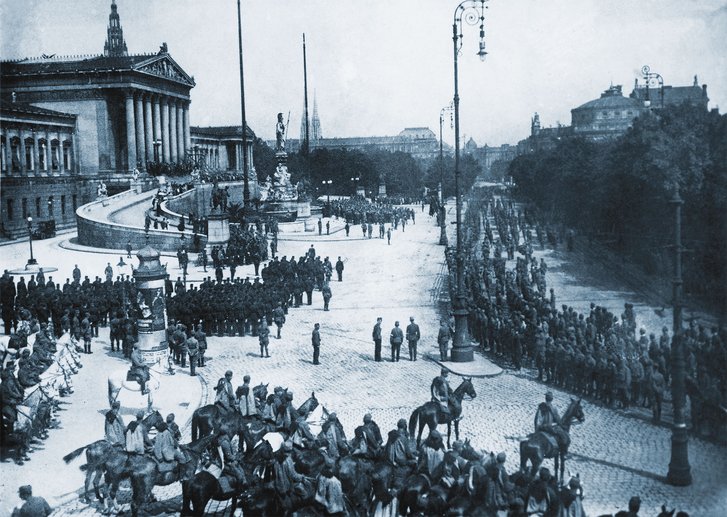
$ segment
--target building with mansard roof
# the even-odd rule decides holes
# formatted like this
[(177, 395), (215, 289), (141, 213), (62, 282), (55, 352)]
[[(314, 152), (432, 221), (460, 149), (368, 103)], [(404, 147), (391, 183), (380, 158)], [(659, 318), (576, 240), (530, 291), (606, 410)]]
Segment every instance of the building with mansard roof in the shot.
[[(156, 53), (128, 54), (117, 6), (112, 0), (103, 54), (87, 56), (48, 56), (2, 61), (0, 65), (0, 125), (2, 180), (2, 233), (12, 236), (27, 231), (25, 219), (29, 216), (41, 219), (55, 219), (58, 227), (75, 225), (75, 208), (95, 198), (99, 181), (104, 181), (112, 193), (127, 188), (134, 168), (144, 172), (151, 162), (179, 163), (190, 159), (201, 168), (212, 169), (216, 167), (242, 171), (242, 141), (240, 129), (195, 135), (190, 126), (190, 93), (196, 82), (172, 57), (165, 42)], [(252, 139), (249, 139), (248, 153), (252, 152)]]

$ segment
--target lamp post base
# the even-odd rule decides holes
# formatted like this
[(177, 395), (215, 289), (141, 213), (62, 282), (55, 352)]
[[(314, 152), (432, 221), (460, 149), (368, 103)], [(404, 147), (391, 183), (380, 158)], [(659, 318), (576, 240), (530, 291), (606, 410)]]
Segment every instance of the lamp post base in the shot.
[(38, 263), (36, 259), (34, 258), (32, 258), (28, 260), (26, 265), (29, 266), (36, 266)]
[(688, 486), (692, 484), (692, 480), (688, 458), (688, 440), (686, 426), (682, 424), (674, 427), (672, 437), (671, 460), (667, 477), (667, 483), (674, 486)]
[(443, 225), (439, 228), (441, 228), (439, 243), (439, 245), (446, 246), (448, 245), (448, 239), (446, 231), (446, 227)]
[(472, 346), (465, 346), (461, 347), (452, 348), (450, 356), (452, 362), (472, 362), (474, 359), (474, 352)]

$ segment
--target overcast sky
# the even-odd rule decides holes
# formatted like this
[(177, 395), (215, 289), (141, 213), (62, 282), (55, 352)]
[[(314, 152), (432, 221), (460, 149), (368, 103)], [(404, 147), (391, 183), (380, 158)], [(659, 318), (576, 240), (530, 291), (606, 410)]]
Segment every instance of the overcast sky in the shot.
[[(538, 111), (543, 125), (570, 124), (570, 109), (597, 97), (611, 84), (623, 84), (627, 96), (644, 63), (663, 76), (666, 84), (690, 86), (696, 73), (700, 84), (707, 83), (711, 107), (727, 105), (727, 2), (722, 0), (490, 0), (486, 23), (487, 61), (477, 59), (478, 28), (465, 26), (460, 64), (461, 132), (481, 144), (515, 143), (529, 133), (530, 117)], [(242, 0), (246, 106), (249, 126), (262, 138), (273, 138), (276, 112), (290, 113), (290, 138), (298, 138), (303, 102), (302, 32), (308, 41), (309, 100), (315, 89), (324, 137), (394, 135), (405, 127), (428, 126), (437, 133), (440, 109), (448, 104), (453, 96), (452, 19), (458, 0)], [(117, 0), (118, 9), (129, 53), (156, 52), (163, 41), (168, 43), (170, 54), (198, 84), (192, 91), (192, 125), (226, 125), (240, 122), (236, 0)], [(0, 0), (0, 55), (4, 59), (29, 56), (101, 53), (106, 37), (110, 0)], [(445, 122), (444, 139), (453, 143), (453, 132)]]

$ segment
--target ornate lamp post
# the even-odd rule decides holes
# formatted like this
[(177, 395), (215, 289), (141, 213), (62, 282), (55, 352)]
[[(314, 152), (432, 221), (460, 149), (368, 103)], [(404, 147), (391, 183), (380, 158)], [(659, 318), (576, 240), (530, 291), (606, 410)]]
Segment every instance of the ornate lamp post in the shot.
[(330, 207), (330, 185), (334, 182), (330, 179), (326, 180), (322, 180), (321, 184), (323, 184), (327, 194), (327, 203)]
[(450, 116), (450, 127), (453, 127), (453, 121), (452, 117), (454, 108), (452, 101), (450, 104), (440, 110), (439, 125), (439, 135), (440, 145), (439, 152), (440, 172), (439, 195), (440, 238), (439, 245), (448, 246), (448, 240), (446, 230), (446, 210), (444, 206), (444, 196), (443, 192), (444, 186), (443, 149), (443, 139), (442, 135), (443, 131), (443, 123), (445, 112), (449, 112)]
[(242, 33), (242, 26), (240, 0), (237, 0), (238, 20), (239, 65), (241, 96), (241, 119), (242, 141), (243, 167), (243, 214), (248, 207), (250, 200), (250, 193), (248, 173), (248, 159), (247, 146), (245, 98), (244, 87), (243, 58)]
[(454, 302), (455, 330), (451, 360), (455, 362), (468, 362), (474, 359), (472, 347), (468, 343), (468, 326), (467, 317), (468, 313), (465, 297), (464, 274), (464, 255), (462, 239), (463, 235), (462, 222), (462, 198), (460, 190), (460, 174), (459, 165), (460, 141), (458, 75), (458, 56), (461, 49), (463, 36), (462, 32), (464, 23), (471, 25), (479, 25), (479, 49), (477, 54), (483, 62), (487, 54), (485, 50), (484, 14), (486, 0), (463, 0), (455, 10), (453, 24), (454, 94), (453, 102), (454, 106), (455, 141), (455, 184), (456, 206), (456, 270), (457, 290)]
[(646, 101), (650, 103), (649, 91), (650, 85), (658, 85), (660, 92), (660, 107), (663, 108), (664, 106), (664, 86), (663, 77), (659, 74), (655, 72), (651, 72), (649, 65), (644, 65), (641, 70), (643, 76), (645, 81), (646, 87)]
[(354, 196), (358, 194), (358, 183), (360, 179), (360, 176), (354, 176), (356, 177), (351, 177), (351, 180), (354, 184)]
[(671, 458), (666, 482), (676, 486), (690, 486), (692, 482), (688, 457), (688, 441), (687, 430), (684, 416), (685, 394), (685, 368), (684, 345), (682, 334), (681, 294), (683, 282), (681, 269), (681, 207), (683, 203), (677, 185), (674, 196), (669, 202), (675, 209), (675, 259), (673, 285), (673, 337), (671, 347), (672, 361), (671, 359), (672, 377), (673, 419), (671, 450)]
[(30, 259), (27, 262), (27, 266), (37, 265), (37, 260), (34, 258), (33, 253), (32, 240), (33, 242), (32, 231), (32, 216), (27, 216), (27, 221), (29, 236)]

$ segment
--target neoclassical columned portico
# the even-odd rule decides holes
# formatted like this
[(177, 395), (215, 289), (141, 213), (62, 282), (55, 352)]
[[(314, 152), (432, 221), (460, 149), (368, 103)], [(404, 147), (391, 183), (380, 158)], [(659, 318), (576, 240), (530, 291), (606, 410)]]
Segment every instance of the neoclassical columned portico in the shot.
[[(183, 161), (191, 147), (189, 111), (189, 100), (140, 89), (131, 88), (125, 91), (126, 137), (127, 163), (130, 170), (138, 165), (143, 169), (147, 168), (147, 162), (156, 161), (175, 163)], [(33, 149), (33, 168), (46, 170), (44, 164), (51, 164), (53, 150), (49, 147)], [(159, 155), (155, 156), (155, 142), (161, 145), (156, 146)], [(44, 160), (39, 159), (40, 153), (47, 153), (43, 155)], [(44, 165), (40, 166), (41, 160)]]

